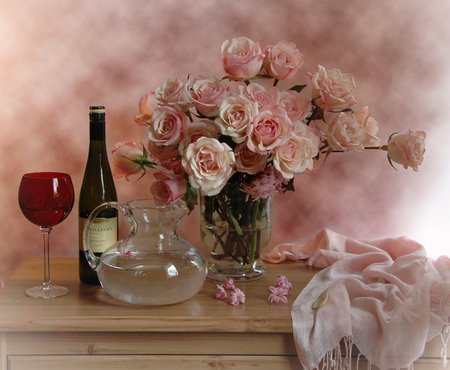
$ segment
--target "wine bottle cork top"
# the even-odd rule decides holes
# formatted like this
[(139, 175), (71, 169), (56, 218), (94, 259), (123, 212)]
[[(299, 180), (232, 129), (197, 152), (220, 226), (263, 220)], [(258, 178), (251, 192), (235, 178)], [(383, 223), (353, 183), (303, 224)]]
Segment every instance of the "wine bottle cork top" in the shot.
[(103, 106), (91, 106), (89, 107), (90, 113), (105, 113), (105, 107)]

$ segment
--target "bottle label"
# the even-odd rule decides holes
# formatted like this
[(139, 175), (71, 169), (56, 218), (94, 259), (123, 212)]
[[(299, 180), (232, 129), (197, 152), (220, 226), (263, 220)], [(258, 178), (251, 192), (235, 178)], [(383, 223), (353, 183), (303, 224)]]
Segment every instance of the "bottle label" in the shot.
[[(93, 221), (90, 228), (89, 233), (89, 244), (90, 248), (93, 253), (102, 253), (109, 247), (113, 244), (117, 242), (118, 224), (117, 217), (111, 218), (106, 218), (96, 217)], [(79, 220), (79, 240), (83, 242), (83, 233), (88, 224), (87, 219), (80, 217)], [(84, 251), (83, 243), (80, 243), (80, 249)]]

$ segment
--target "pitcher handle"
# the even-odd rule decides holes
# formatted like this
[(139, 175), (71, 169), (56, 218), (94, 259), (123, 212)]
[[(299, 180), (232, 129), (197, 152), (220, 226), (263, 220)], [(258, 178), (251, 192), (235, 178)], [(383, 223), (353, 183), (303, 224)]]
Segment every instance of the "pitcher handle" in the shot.
[(100, 257), (95, 256), (90, 247), (89, 238), (90, 229), (93, 222), (95, 218), (99, 213), (105, 209), (111, 208), (115, 208), (119, 210), (127, 217), (127, 212), (123, 205), (117, 202), (107, 202), (98, 206), (93, 210), (89, 216), (85, 227), (83, 231), (83, 246), (86, 258), (91, 268), (95, 271), (97, 271), (100, 265)]

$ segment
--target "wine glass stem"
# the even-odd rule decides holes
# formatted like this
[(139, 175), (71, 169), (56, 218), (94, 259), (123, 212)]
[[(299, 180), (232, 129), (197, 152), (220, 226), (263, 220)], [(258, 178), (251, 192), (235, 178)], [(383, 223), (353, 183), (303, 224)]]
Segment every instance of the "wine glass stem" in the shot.
[(40, 227), (40, 229), (42, 233), (44, 241), (44, 277), (43, 288), (44, 290), (49, 289), (51, 289), (50, 271), (49, 250), (49, 238), (52, 227)]

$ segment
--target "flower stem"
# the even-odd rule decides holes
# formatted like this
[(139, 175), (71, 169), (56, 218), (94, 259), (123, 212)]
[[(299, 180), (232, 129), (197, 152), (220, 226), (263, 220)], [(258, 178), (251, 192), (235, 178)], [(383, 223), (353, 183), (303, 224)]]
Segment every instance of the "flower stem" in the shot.
[(241, 236), (243, 235), (243, 232), (238, 222), (234, 216), (230, 208), (225, 202), (223, 203), (226, 208), (226, 210), (231, 219), (234, 226), (238, 235)]
[(250, 263), (253, 263), (254, 261), (257, 246), (258, 238), (258, 230), (256, 230), (256, 221), (258, 217), (260, 201), (255, 201), (252, 217), (252, 221), (251, 225), (252, 235), (251, 249), (250, 258)]
[[(226, 241), (223, 247), (225, 254), (231, 257), (242, 265), (248, 263), (249, 252), (247, 248), (243, 239), (246, 239), (240, 237), (244, 235), (241, 227), (239, 223), (233, 214), (222, 194), (218, 194), (217, 197), (218, 204), (216, 208), (220, 218), (225, 221), (230, 225), (234, 225), (234, 231), (226, 233)], [(242, 258), (241, 262), (235, 254), (235, 250), (240, 250), (240, 254)]]
[(376, 146), (374, 147), (366, 147), (363, 149), (367, 149), (380, 150), (384, 150), (383, 146)]

